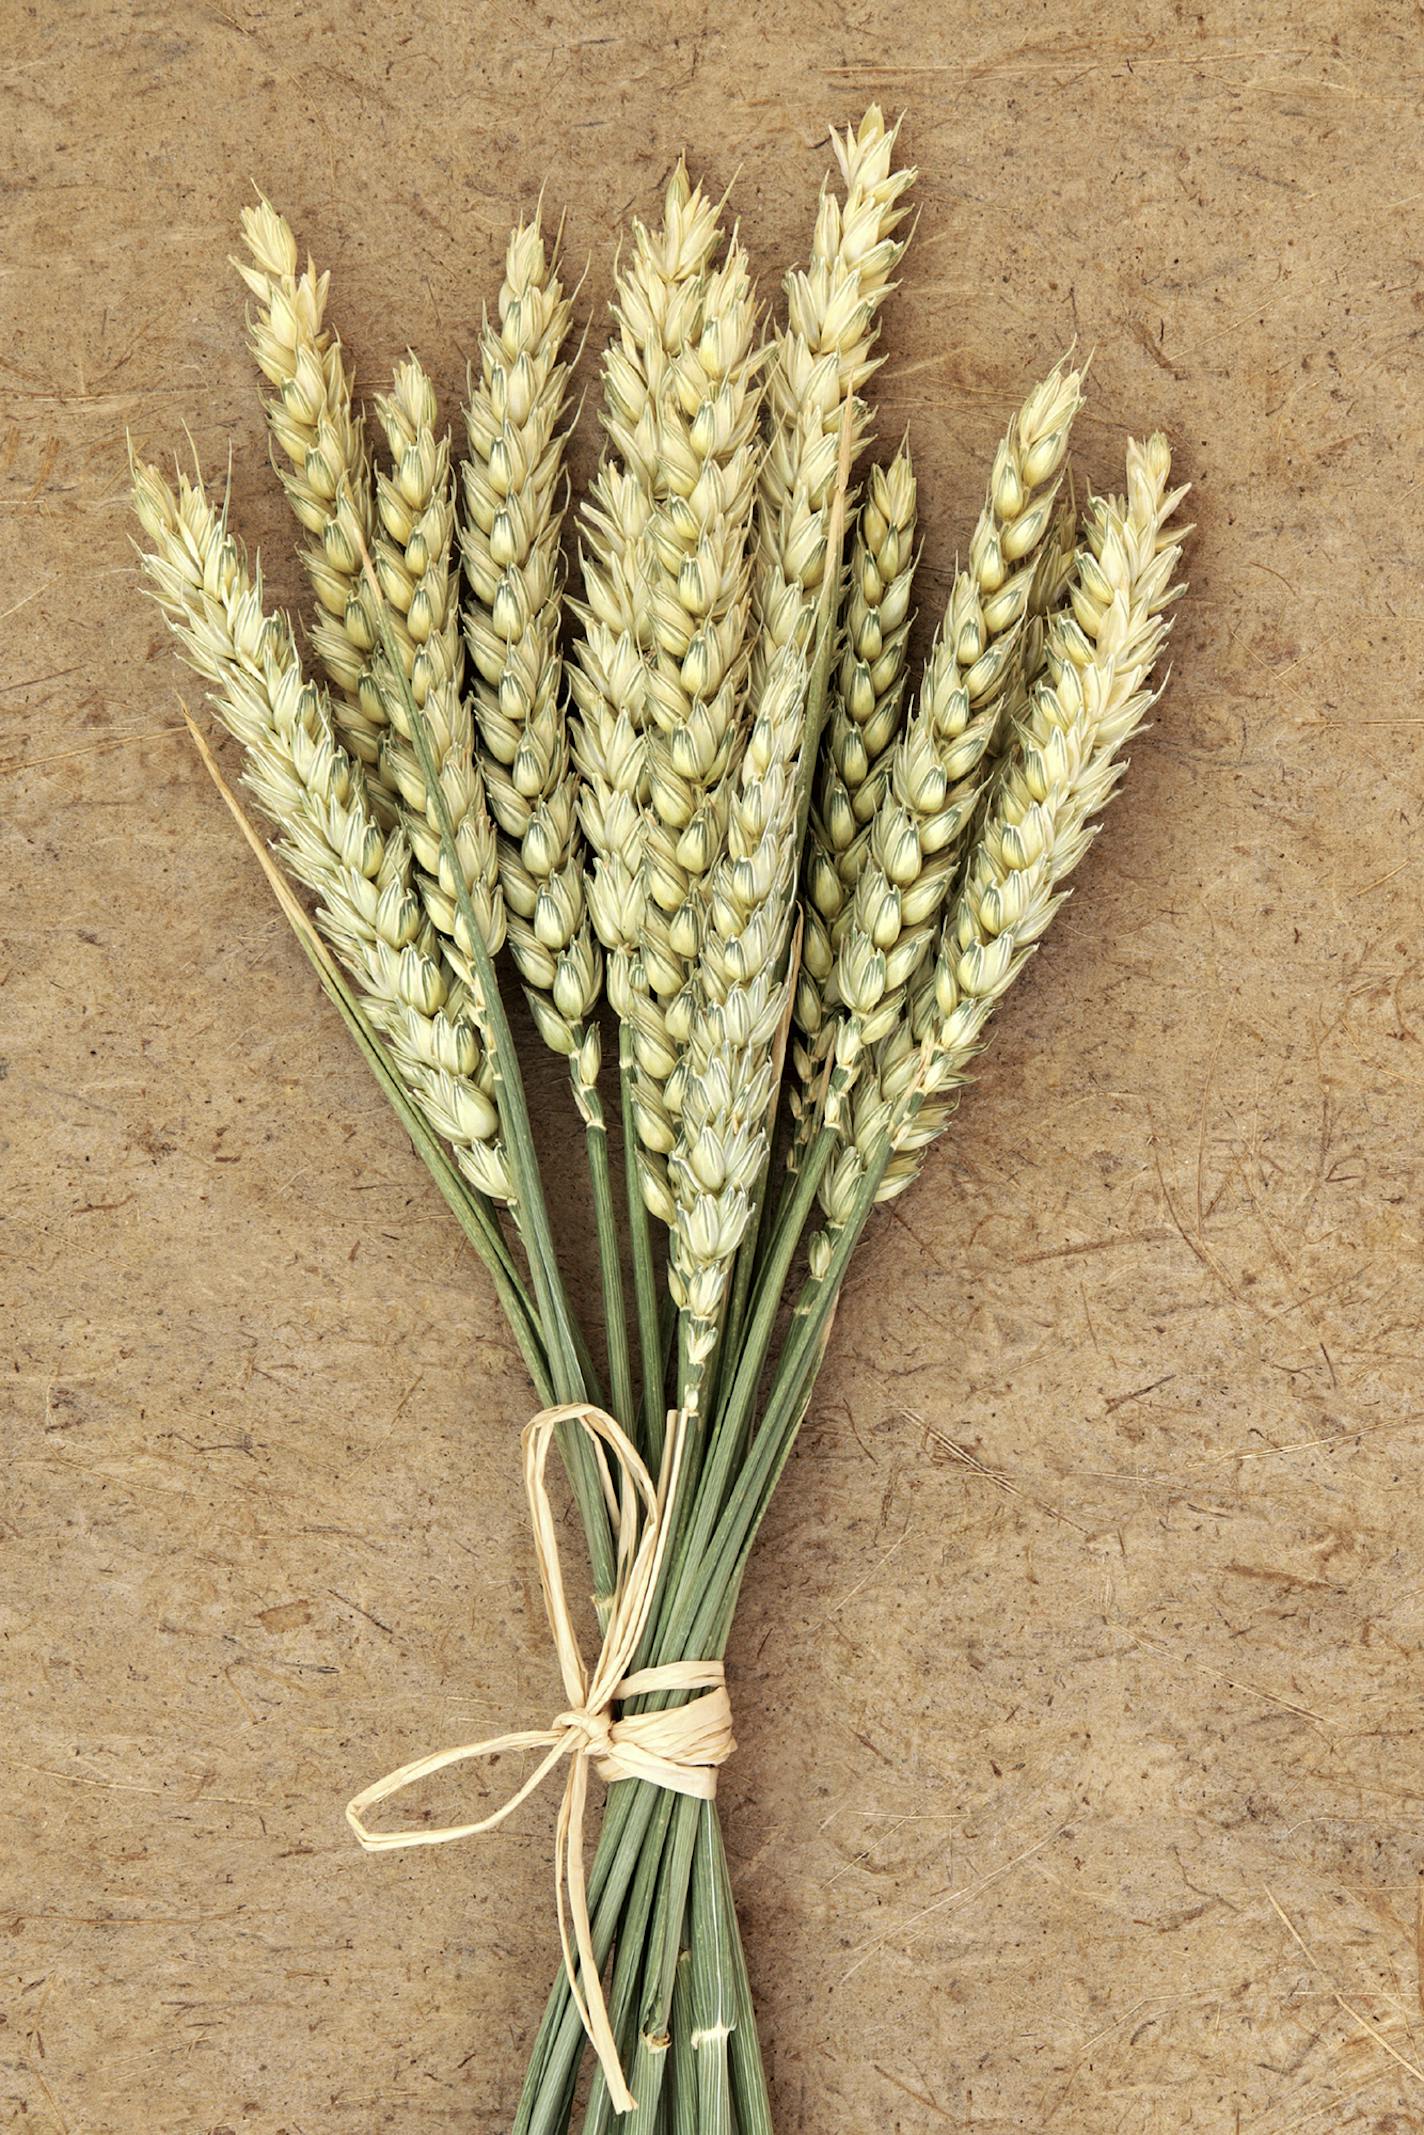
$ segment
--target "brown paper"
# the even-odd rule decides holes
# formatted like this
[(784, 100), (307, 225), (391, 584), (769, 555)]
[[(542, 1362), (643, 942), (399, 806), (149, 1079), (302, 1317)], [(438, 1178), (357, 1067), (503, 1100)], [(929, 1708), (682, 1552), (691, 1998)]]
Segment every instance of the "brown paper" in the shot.
[[(482, 1848), (363, 1860), (341, 1817), (351, 1787), (421, 1743), (473, 1738), (557, 1700), (520, 1493), (517, 1437), (532, 1400), (484, 1280), (341, 1030), (179, 725), (179, 666), (133, 581), (123, 440), (234, 466), (234, 515), (286, 600), (301, 591), (225, 256), (257, 182), (333, 274), (332, 308), (368, 392), (413, 344), (453, 409), (510, 221), (548, 185), (597, 341), (618, 226), (648, 209), (678, 148), (734, 199), (767, 295), (808, 233), (830, 122), (905, 104), (921, 222), (887, 325), (877, 433), (888, 451), (909, 423), (923, 485), (922, 617), (944, 596), (998, 432), (1024, 389), (1073, 338), (1094, 355), (1078, 465), (1110, 484), (1126, 429), (1171, 432), (1197, 520), (1169, 687), (1102, 838), (919, 1187), (879, 1221), (851, 1279), (818, 1396), (748, 1579), (731, 1654), (741, 1747), (720, 1790), (781, 2127), (789, 2131), (1410, 2130), (1424, 2119), (1414, 1906), (1420, 1848), (1419, 1615), (1421, 615), (1418, 18), (1408, 7), (900, 9), (353, 6), (12, 8), (3, 40), (9, 211), (0, 360), (0, 827), (7, 906), (0, 970), (8, 1317), (3, 1578), (9, 1822), (0, 1879), (7, 1948), (0, 2123), (74, 2135), (407, 2135), (504, 2130), (558, 1948), (547, 1892), (552, 1801)], [(563, 1067), (547, 1058), (532, 1083), (570, 1226), (587, 1225)]]

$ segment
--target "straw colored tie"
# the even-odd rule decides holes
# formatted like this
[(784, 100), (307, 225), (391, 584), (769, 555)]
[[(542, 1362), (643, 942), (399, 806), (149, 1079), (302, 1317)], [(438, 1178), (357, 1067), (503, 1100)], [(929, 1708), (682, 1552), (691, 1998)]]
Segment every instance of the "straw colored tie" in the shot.
[[(583, 1854), (583, 1826), (590, 1761), (604, 1781), (634, 1778), (704, 1800), (715, 1796), (718, 1769), (735, 1747), (722, 1661), (683, 1660), (626, 1673), (646, 1630), (662, 1564), (684, 1435), (682, 1415), (671, 1416), (658, 1486), (623, 1430), (609, 1414), (584, 1402), (543, 1409), (521, 1435), (538, 1571), (568, 1705), (547, 1728), (514, 1732), (439, 1752), (407, 1764), (353, 1797), (346, 1816), (360, 1844), (370, 1852), (446, 1843), (487, 1832), (503, 1822), (565, 1757), (570, 1761), (556, 1833), (555, 1878), (560, 1937), (571, 1996), (604, 2071), (615, 2112), (631, 2111), (635, 2103), (624, 2076), (603, 1992), (588, 1907)], [(603, 1490), (614, 1520), (616, 1575), (602, 1645), (591, 1671), (580, 1652), (570, 1618), (545, 1472), (555, 1432), (566, 1421), (582, 1428), (595, 1447)], [(546, 1751), (533, 1772), (499, 1808), (479, 1821), (433, 1828), (373, 1832), (363, 1819), (370, 1808), (449, 1765), (523, 1750)], [(614, 1707), (629, 1699), (665, 1692), (700, 1693), (670, 1709), (614, 1716)]]

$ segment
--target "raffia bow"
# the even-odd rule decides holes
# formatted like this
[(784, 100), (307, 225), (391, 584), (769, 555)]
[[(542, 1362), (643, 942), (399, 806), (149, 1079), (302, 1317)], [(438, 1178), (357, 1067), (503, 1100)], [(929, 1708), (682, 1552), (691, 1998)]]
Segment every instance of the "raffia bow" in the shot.
[[(345, 1813), (361, 1846), (371, 1852), (447, 1843), (490, 1831), (510, 1816), (564, 1758), (570, 1761), (556, 1831), (555, 1879), (560, 1937), (571, 1996), (602, 2066), (615, 2112), (633, 2110), (604, 1997), (589, 1915), (583, 1854), (583, 1827), (590, 1762), (605, 1781), (632, 1778), (706, 1800), (715, 1795), (718, 1769), (735, 1747), (722, 1661), (685, 1660), (627, 1672), (647, 1626), (669, 1533), (668, 1515), (681, 1459), (684, 1418), (671, 1416), (658, 1485), (617, 1421), (594, 1405), (573, 1403), (542, 1410), (522, 1432), (526, 1487), (542, 1590), (568, 1704), (546, 1729), (518, 1731), (436, 1753), (407, 1764), (355, 1795)], [(564, 1422), (576, 1423), (594, 1443), (605, 1497), (614, 1521), (616, 1573), (603, 1641), (591, 1671), (580, 1652), (569, 1613), (545, 1473), (556, 1430)], [(547, 1754), (502, 1806), (481, 1820), (436, 1828), (372, 1831), (364, 1820), (366, 1810), (455, 1763), (542, 1748)], [(629, 1699), (659, 1692), (698, 1692), (687, 1702), (669, 1709), (614, 1716), (614, 1707)], [(615, 1490), (608, 1454), (619, 1472)]]

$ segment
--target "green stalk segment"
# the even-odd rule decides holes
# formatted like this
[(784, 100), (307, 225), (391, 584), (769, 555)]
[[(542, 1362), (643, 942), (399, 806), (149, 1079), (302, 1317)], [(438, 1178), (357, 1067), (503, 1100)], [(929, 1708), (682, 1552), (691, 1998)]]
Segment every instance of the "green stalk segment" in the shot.
[(683, 1926), (697, 1830), (695, 1817), (686, 1812), (698, 1805), (688, 1796), (675, 1797), (671, 1829), (663, 1858), (649, 1935), (645, 1944), (643, 1972), (644, 1990), (639, 2013), (639, 2033), (631, 2067), (626, 2070), (629, 2087), (638, 2103), (625, 2122), (629, 2135), (655, 2135), (671, 2040), (671, 2005), (678, 1957), (682, 1948)]
[(692, 1952), (684, 1947), (679, 1955), (673, 1995), (671, 2065), (665, 2091), (669, 2135), (698, 2135), (697, 2100), (697, 2075), (692, 2038), (693, 2022), (690, 1976)]
[(572, 1069), (576, 1100), (583, 1115), (593, 1197), (613, 1411), (617, 1420), (629, 1434), (636, 1434), (637, 1423), (631, 1351), (629, 1346), (619, 1240), (610, 1171), (607, 1128), (602, 1106), (596, 1090), (582, 1082), (574, 1062)]
[(737, 1939), (726, 1909), (720, 1871), (722, 1849), (714, 1804), (696, 1803), (697, 1824), (688, 1925), (692, 1958), (691, 2002), (694, 2026), (692, 2042), (697, 2071), (697, 2135), (731, 2135), (731, 2082), (728, 2044), (740, 2017), (736, 1962), (732, 1953)]
[(667, 1375), (659, 1286), (649, 1214), (642, 1192), (637, 1165), (637, 1133), (632, 1101), (633, 1078), (630, 1040), (626, 1029), (620, 1031), (620, 1081), (626, 1182), (636, 1308), (643, 1379), (643, 1451), (654, 1473), (660, 1464), (666, 1429), (665, 1394)]

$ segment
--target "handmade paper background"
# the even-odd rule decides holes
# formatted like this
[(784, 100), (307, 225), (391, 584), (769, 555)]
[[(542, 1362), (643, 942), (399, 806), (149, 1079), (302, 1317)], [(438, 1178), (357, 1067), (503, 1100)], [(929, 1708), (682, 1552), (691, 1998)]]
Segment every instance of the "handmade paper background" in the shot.
[[(532, 1576), (514, 1443), (531, 1401), (483, 1279), (352, 1051), (176, 722), (180, 668), (134, 581), (123, 438), (166, 454), (188, 428), (284, 599), (300, 591), (225, 256), (256, 181), (333, 271), (333, 310), (369, 390), (410, 342), (428, 359), (452, 410), (509, 223), (546, 184), (598, 338), (617, 228), (654, 208), (677, 148), (733, 195), (767, 295), (806, 241), (831, 121), (904, 105), (922, 219), (888, 329), (879, 437), (913, 427), (927, 535), (921, 612), (941, 601), (998, 433), (1021, 393), (1070, 340), (1095, 351), (1080, 462), (1112, 482), (1125, 429), (1171, 431), (1199, 521), (1170, 687), (1105, 837), (919, 1189), (876, 1226), (850, 1287), (817, 1403), (768, 1528), (731, 1654), (740, 1739), (723, 1797), (782, 2129), (790, 2131), (1342, 2131), (1424, 2127), (1415, 1917), (1420, 1840), (1421, 947), (1420, 52), (1414, 6), (1148, 6), (1119, 17), (1094, 6), (509, 7), (412, 0), (8, 5), (3, 46), (7, 220), (0, 369), (4, 1149), (9, 1297), (5, 1454), (4, 2125), (76, 2135), (495, 2135), (555, 1956), (547, 1800), (498, 1837), (434, 1855), (363, 1859), (340, 1820), (350, 1790), (419, 1750), (545, 1716), (557, 1691)], [(551, 1148), (569, 1143), (560, 1070), (535, 1070)]]

